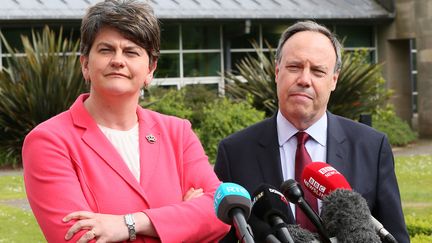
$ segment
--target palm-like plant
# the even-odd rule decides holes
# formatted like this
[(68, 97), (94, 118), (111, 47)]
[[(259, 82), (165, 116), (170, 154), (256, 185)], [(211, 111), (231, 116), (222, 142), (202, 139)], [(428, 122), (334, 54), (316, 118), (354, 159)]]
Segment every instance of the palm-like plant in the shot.
[(74, 41), (70, 38), (62, 38), (62, 29), (58, 36), (46, 26), (41, 33), (32, 32), (32, 39), (26, 36), (21, 37), (25, 55), (18, 55), (19, 51), (9, 45), (2, 34), (1, 38), (5, 48), (11, 56), (7, 61), (7, 67), (0, 70), (0, 151), (7, 156), (8, 162), (2, 164), (17, 166), (20, 161), (22, 143), (26, 134), (39, 123), (67, 109), (81, 92), (85, 90), (85, 83), (82, 79), (79, 61), (77, 54), (79, 46), (79, 41)]
[[(362, 50), (353, 52), (344, 52), (342, 70), (339, 76), (337, 87), (332, 94), (327, 108), (332, 112), (339, 115), (353, 119), (358, 119), (361, 113), (373, 113), (379, 106), (384, 105), (392, 93), (384, 88), (384, 84), (385, 80), (381, 77), (381, 64), (372, 64), (366, 61), (368, 53)], [(249, 55), (236, 64), (239, 73), (228, 72), (225, 76), (227, 82), (226, 89), (227, 94), (237, 99), (241, 99), (246, 100), (247, 95), (253, 96), (253, 106), (259, 110), (265, 111), (267, 115), (273, 114), (277, 109), (277, 97), (275, 79), (275, 65), (274, 52), (270, 51), (269, 58), (256, 43), (252, 43), (256, 51), (257, 57)]]
[(228, 72), (224, 75), (227, 82), (226, 87), (226, 93), (236, 99), (246, 100), (248, 95), (252, 95), (252, 105), (259, 110), (265, 111), (266, 115), (272, 115), (277, 108), (278, 103), (277, 100), (275, 78), (275, 54), (271, 47), (269, 53), (265, 53), (258, 45), (255, 41), (251, 43), (255, 50), (257, 56), (248, 55), (235, 64), (235, 65), (239, 72)]
[(388, 100), (392, 92), (384, 87), (385, 81), (381, 73), (382, 65), (371, 63), (367, 61), (368, 56), (368, 52), (364, 50), (360, 50), (352, 52), (344, 52), (342, 58), (343, 60), (341, 73), (340, 73), (336, 90), (332, 94), (328, 105), (328, 109), (335, 114), (336, 114), (353, 119), (358, 119), (361, 113), (366, 113), (372, 114), (378, 107), (382, 107)]

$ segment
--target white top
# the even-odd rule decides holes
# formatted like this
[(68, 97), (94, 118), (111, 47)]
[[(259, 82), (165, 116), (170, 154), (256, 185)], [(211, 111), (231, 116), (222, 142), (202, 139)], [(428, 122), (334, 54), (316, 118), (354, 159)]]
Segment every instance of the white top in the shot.
[[(295, 157), (297, 146), (297, 139), (295, 135), (299, 130), (296, 128), (278, 111), (277, 116), (277, 129), (282, 171), (284, 181), (291, 179), (295, 179)], [(312, 162), (325, 162), (326, 160), (327, 125), (327, 115), (325, 112), (324, 115), (315, 123), (307, 129), (305, 130), (310, 136), (305, 145), (306, 149), (311, 157)], [(295, 218), (295, 205), (290, 202), (291, 209)], [(321, 201), (318, 199), (318, 208), (321, 209)]]
[(116, 149), (121, 156), (123, 160), (129, 168), (132, 173), (139, 182), (140, 178), (140, 162), (139, 141), (139, 137), (138, 122), (134, 127), (129, 130), (125, 131), (118, 130), (109, 128), (98, 124), (98, 125), (101, 130)]

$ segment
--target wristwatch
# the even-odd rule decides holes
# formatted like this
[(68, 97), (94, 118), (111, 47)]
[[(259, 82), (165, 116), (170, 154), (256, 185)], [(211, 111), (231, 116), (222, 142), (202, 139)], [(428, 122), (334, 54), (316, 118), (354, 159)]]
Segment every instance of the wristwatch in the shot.
[(129, 241), (133, 241), (136, 240), (136, 235), (135, 224), (134, 219), (132, 214), (126, 214), (124, 217), (125, 223), (128, 229), (129, 237)]

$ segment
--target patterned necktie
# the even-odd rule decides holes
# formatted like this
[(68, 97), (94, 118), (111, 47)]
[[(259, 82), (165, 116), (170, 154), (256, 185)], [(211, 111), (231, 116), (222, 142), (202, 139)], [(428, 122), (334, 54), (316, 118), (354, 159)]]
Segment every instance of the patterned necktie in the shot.
[[(306, 141), (309, 139), (309, 135), (305, 132), (299, 132), (296, 134), (297, 140), (297, 147), (295, 159), (295, 180), (300, 184), (302, 189), (303, 189), (304, 195), (305, 200), (309, 203), (313, 210), (318, 213), (317, 199), (305, 188), (304, 184), (301, 180), (301, 175), (304, 169), (308, 164), (312, 162), (311, 158), (306, 149), (305, 146)], [(312, 232), (317, 232), (316, 228), (313, 224), (297, 205), (296, 207), (296, 219), (297, 223), (303, 228), (308, 230)]]

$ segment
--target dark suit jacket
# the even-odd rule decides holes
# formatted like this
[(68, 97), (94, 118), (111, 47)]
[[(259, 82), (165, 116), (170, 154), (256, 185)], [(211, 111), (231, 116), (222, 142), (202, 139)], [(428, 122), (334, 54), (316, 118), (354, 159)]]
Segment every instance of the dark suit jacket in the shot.
[[(407, 232), (401, 207), (400, 196), (394, 169), (394, 160), (391, 148), (385, 135), (363, 124), (327, 112), (328, 118), (327, 143), (327, 162), (345, 176), (353, 189), (361, 194), (366, 200), (373, 216), (382, 223), (387, 230), (401, 243), (409, 242), (409, 237)], [(242, 185), (252, 194), (261, 183), (267, 183), (279, 188), (283, 180), (281, 166), (276, 123), (276, 114), (274, 116), (231, 135), (220, 142), (215, 167), (215, 171), (221, 181), (232, 182)], [(287, 223), (295, 223), (290, 209), (288, 213), (291, 221)], [(232, 235), (226, 237), (224, 242), (232, 242)]]

